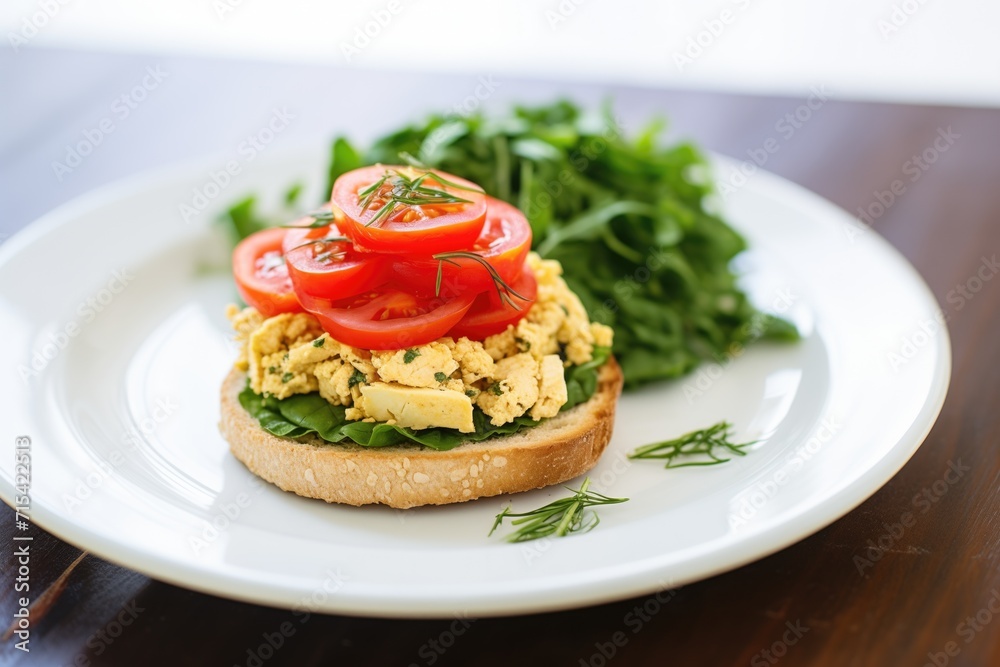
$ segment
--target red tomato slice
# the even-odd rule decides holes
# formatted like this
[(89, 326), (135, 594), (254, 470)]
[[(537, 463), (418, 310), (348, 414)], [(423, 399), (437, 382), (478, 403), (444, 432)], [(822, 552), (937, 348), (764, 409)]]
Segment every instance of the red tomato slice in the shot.
[(457, 339), (463, 336), (480, 341), (492, 335), (503, 332), (507, 327), (520, 321), (535, 303), (537, 296), (537, 282), (530, 267), (524, 265), (520, 276), (510, 287), (524, 299), (508, 294), (509, 303), (502, 300), (496, 290), (484, 292), (477, 296), (472, 306), (455, 326), (447, 334)]
[(427, 299), (390, 287), (386, 287), (337, 303), (326, 305), (319, 302), (309, 302), (310, 310), (329, 334), (337, 341), (359, 348), (377, 350), (395, 350), (427, 344), (445, 335), (471, 307), (476, 295), (472, 293), (449, 299)]
[(271, 228), (252, 234), (239, 243), (233, 252), (233, 271), (238, 291), (246, 303), (255, 308), (267, 318), (283, 312), (293, 312), (302, 310), (296, 296), (282, 252), (282, 243), (287, 230), (280, 228)]
[(471, 182), (447, 174), (409, 167), (376, 165), (345, 173), (335, 181), (331, 202), (346, 214), (342, 230), (360, 246), (369, 250), (385, 252), (431, 253), (470, 247), (480, 235), (486, 216), (485, 194)]
[[(509, 284), (515, 282), (521, 274), (532, 240), (531, 228), (523, 214), (515, 206), (487, 196), (487, 217), (480, 236), (468, 250), (438, 253), (433, 256), (402, 256), (395, 264), (393, 270), (397, 280), (418, 294), (447, 296), (469, 292), (481, 292), (496, 289), (495, 279), (489, 268), (495, 270), (500, 279)], [(440, 287), (437, 283), (440, 270)]]
[(392, 262), (388, 256), (361, 252), (345, 237), (335, 223), (322, 227), (308, 227), (316, 218), (308, 217), (297, 222), (284, 237), (283, 248), (289, 275), (297, 293), (334, 300), (339, 300), (368, 291), (386, 282), (390, 278)]

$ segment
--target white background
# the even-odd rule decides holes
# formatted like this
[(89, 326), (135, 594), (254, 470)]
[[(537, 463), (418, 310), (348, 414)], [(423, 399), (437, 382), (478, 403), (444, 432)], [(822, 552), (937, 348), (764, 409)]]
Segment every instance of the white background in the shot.
[(990, 0), (705, 0), (507, 0), (501, 3), (454, 0), (370, 0), (328, 3), (305, 0), (3, 0), (0, 25), (7, 47), (17, 51), (35, 46), (214, 55), (325, 63), (357, 68), (470, 73), (800, 95), (823, 84), (841, 98), (990, 106), (1000, 106), (1000, 3)]

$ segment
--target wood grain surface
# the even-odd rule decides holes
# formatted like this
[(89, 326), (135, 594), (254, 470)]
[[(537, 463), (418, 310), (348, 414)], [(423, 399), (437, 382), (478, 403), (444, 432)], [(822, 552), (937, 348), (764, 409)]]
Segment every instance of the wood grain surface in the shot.
[[(874, 210), (899, 179), (902, 191), (872, 219), (873, 227), (915, 264), (948, 315), (954, 355), (951, 388), (940, 417), (923, 446), (897, 476), (851, 514), (786, 550), (737, 570), (661, 595), (571, 611), (516, 618), (411, 621), (314, 615), (271, 651), (259, 649), (292, 618), (290, 612), (221, 599), (168, 585), (88, 555), (71, 575), (64, 592), (35, 626), (30, 655), (14, 650), (11, 640), (0, 646), (0, 663), (12, 665), (612, 665), (673, 665), (972, 666), (1000, 664), (1000, 281), (993, 268), (1000, 246), (1000, 111), (861, 103), (842, 100), (816, 82), (825, 100), (786, 139), (776, 125), (807, 100), (499, 79), (490, 106), (567, 94), (589, 105), (612, 95), (628, 125), (659, 112), (671, 117), (673, 133), (739, 159), (774, 136), (781, 144), (765, 166), (851, 211)], [(403, 91), (406, 106), (363, 102), (345, 107), (337, 90), (373, 84), (373, 74), (353, 70), (147, 55), (106, 55), (29, 49), (0, 55), (0, 86), (5, 98), (0, 115), (0, 233), (7, 236), (65, 200), (135, 171), (182, 158), (229, 150), (277, 106), (287, 106), (297, 117), (282, 143), (323, 138), (345, 128), (363, 139), (432, 108), (449, 108), (470, 93), (478, 77), (377, 74), (378, 85)], [(85, 131), (106, 116), (115, 99), (141, 81), (148, 66), (169, 74), (82, 165), (59, 180), (51, 165)], [(38, 587), (55, 581), (80, 551), (35, 528), (32, 579)], [(15, 561), (5, 545), (0, 611), (6, 620), (13, 614)], [(952, 139), (914, 179), (914, 161), (944, 135)], [(1, 544), (11, 545), (14, 513), (5, 506), (0, 508)], [(900, 531), (906, 512), (915, 518)]]

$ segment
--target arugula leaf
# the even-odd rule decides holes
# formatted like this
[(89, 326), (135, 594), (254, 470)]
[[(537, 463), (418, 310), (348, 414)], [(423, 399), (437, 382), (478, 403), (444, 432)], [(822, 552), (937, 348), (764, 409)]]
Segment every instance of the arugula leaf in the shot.
[(249, 196), (231, 206), (221, 217), (222, 222), (227, 223), (234, 244), (252, 234), (273, 225), (273, 223), (259, 214), (257, 210), (257, 201), (255, 196)]
[[(418, 444), (442, 451), (451, 449), (465, 442), (512, 434), (541, 423), (524, 416), (498, 427), (491, 424), (488, 417), (477, 407), (473, 409), (474, 433), (462, 433), (455, 429), (433, 428), (416, 430), (380, 422), (366, 422), (347, 420), (345, 407), (333, 405), (316, 393), (294, 395), (284, 399), (277, 399), (270, 395), (262, 396), (254, 393), (248, 385), (239, 395), (240, 403), (260, 424), (268, 432), (281, 437), (298, 438), (312, 434), (333, 444), (348, 441), (367, 447), (380, 447), (404, 444)], [(594, 348), (594, 359), (586, 364), (568, 367), (565, 371), (569, 400), (560, 410), (567, 410), (589, 399), (596, 390), (599, 369), (610, 355), (610, 348)]]
[(605, 347), (595, 347), (593, 353), (593, 360), (581, 365), (571, 366), (565, 370), (568, 401), (562, 406), (561, 410), (566, 410), (584, 402), (594, 395), (596, 390), (599, 370), (608, 359), (611, 353), (611, 348)]
[(337, 138), (331, 146), (330, 163), (328, 174), (327, 186), (324, 192), (328, 193), (332, 192), (333, 183), (340, 175), (358, 168), (366, 164), (357, 150), (344, 138)]

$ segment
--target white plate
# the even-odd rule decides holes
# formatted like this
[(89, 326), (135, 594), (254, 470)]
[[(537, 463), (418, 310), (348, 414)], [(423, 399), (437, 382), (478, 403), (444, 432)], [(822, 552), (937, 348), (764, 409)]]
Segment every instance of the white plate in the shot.
[[(727, 571), (792, 544), (844, 515), (883, 485), (908, 460), (931, 428), (946, 394), (950, 367), (948, 334), (937, 323), (938, 306), (919, 276), (888, 244), (824, 200), (770, 174), (757, 173), (725, 203), (728, 217), (750, 240), (753, 250), (740, 262), (757, 303), (782, 310), (800, 326), (806, 337), (797, 345), (757, 343), (731, 362), (622, 397), (611, 447), (590, 477), (604, 493), (632, 498), (629, 503), (600, 509), (601, 525), (590, 534), (517, 546), (486, 536), (494, 515), (511, 500), (517, 510), (531, 508), (566, 494), (560, 487), (447, 507), (407, 510), (344, 507), (300, 498), (259, 482), (231, 457), (218, 431), (218, 388), (234, 356), (223, 308), (233, 296), (225, 245), (210, 221), (223, 203), (252, 190), (278, 195), (291, 180), (305, 178), (313, 201), (317, 201), (325, 152), (308, 150), (262, 157), (220, 193), (206, 186), (222, 161), (134, 179), (72, 202), (38, 221), (0, 247), (0, 307), (2, 439), (10, 453), (16, 435), (32, 438), (32, 519), (62, 539), (155, 578), (227, 597), (285, 607), (381, 616), (494, 615), (560, 609), (635, 596)], [(665, 470), (653, 460), (628, 464), (623, 455), (634, 447), (725, 419), (734, 422), (741, 438), (761, 440), (750, 455), (713, 468)], [(185, 223), (178, 210), (198, 191), (215, 196), (206, 212)], [(12, 504), (13, 456), (0, 459), (3, 498)], [(112, 280), (124, 268), (127, 287)]]

